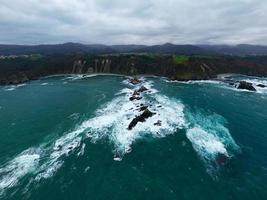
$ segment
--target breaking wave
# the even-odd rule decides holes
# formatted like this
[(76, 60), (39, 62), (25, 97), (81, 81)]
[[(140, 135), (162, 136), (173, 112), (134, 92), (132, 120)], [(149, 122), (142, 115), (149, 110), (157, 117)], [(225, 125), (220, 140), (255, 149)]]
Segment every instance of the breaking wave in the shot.
[[(256, 89), (256, 93), (265, 94), (267, 94), (267, 78), (263, 77), (258, 77), (242, 75), (234, 74), (228, 74), (219, 76), (222, 80), (230, 81), (229, 80), (234, 82), (237, 81), (245, 81), (251, 83), (252, 83), (253, 87)], [(251, 92), (247, 90), (244, 90), (236, 89), (236, 85), (238, 84), (234, 84), (234, 87), (230, 87), (227, 83), (227, 86), (224, 88), (232, 89), (236, 91), (240, 91)], [(266, 86), (264, 87), (260, 87), (260, 85)]]
[[(96, 141), (102, 138), (106, 138), (114, 144), (115, 159), (120, 160), (123, 155), (131, 150), (131, 146), (133, 142), (145, 135), (148, 135), (154, 137), (164, 137), (175, 132), (175, 130), (184, 128), (186, 125), (183, 112), (184, 108), (183, 104), (176, 100), (172, 100), (165, 96), (158, 94), (158, 91), (152, 88), (152, 82), (145, 82), (144, 86), (150, 90), (145, 94), (143, 94), (143, 98), (137, 102), (128, 100), (137, 87), (123, 89), (114, 100), (105, 105), (105, 106), (97, 111), (96, 117), (93, 118), (83, 123), (82, 127), (87, 128), (87, 136), (94, 141)], [(135, 116), (140, 115), (140, 106), (147, 106), (151, 111), (156, 113), (155, 115), (147, 119), (145, 123), (138, 123), (133, 130), (128, 130), (127, 128), (131, 121)], [(159, 121), (161, 122), (161, 126), (153, 125)], [(121, 94), (125, 94), (122, 97)]]
[[(221, 117), (216, 115), (212, 116), (206, 116), (199, 114), (193, 115), (189, 113), (189, 117), (186, 116), (185, 107), (179, 100), (168, 98), (167, 96), (160, 94), (157, 90), (153, 88), (153, 81), (148, 81), (143, 79), (142, 85), (149, 89), (141, 94), (142, 99), (135, 101), (128, 100), (132, 95), (141, 85), (134, 86), (123, 81), (126, 87), (117, 93), (114, 98), (96, 111), (93, 117), (83, 122), (77, 127), (56, 140), (51, 141), (43, 144), (38, 147), (34, 147), (27, 150), (18, 155), (13, 159), (0, 167), (0, 197), (5, 190), (14, 186), (27, 175), (31, 174), (34, 181), (39, 181), (53, 176), (64, 163), (64, 158), (72, 154), (79, 156), (83, 155), (86, 146), (85, 139), (89, 139), (91, 142), (95, 143), (106, 139), (113, 146), (114, 158), (115, 161), (120, 161), (124, 155), (130, 152), (132, 145), (135, 141), (144, 137), (162, 138), (175, 133), (179, 129), (185, 129), (187, 138), (191, 141), (193, 147), (197, 153), (206, 165), (209, 172), (213, 170), (214, 167), (212, 163), (216, 163), (219, 167), (218, 156), (223, 155), (230, 158), (238, 147), (231, 136), (228, 129), (224, 126), (225, 120)], [(143, 123), (137, 123), (135, 127), (131, 130), (127, 129), (129, 125), (134, 118), (142, 113), (140, 109), (145, 106), (155, 114)]]
[[(84, 153), (85, 146), (84, 139), (88, 138), (93, 142), (98, 142), (99, 140), (106, 139), (113, 145), (114, 156), (114, 160), (118, 161), (122, 159), (125, 154), (131, 152), (131, 146), (136, 140), (141, 138), (146, 135), (156, 138), (160, 138), (175, 133), (176, 129), (183, 129), (186, 125), (184, 114), (184, 107), (182, 103), (176, 100), (172, 100), (165, 96), (158, 93), (157, 89), (153, 89), (153, 82), (149, 81), (142, 84), (149, 89), (148, 92), (143, 92), (141, 101), (130, 101), (129, 98), (132, 94), (139, 86), (134, 87), (130, 86), (117, 93), (115, 98), (97, 110), (94, 117), (85, 121), (74, 130), (64, 135), (55, 141), (53, 141), (43, 144), (38, 147), (29, 149), (16, 156), (15, 158), (0, 167), (0, 195), (7, 189), (14, 186), (24, 177), (29, 174), (33, 175), (35, 181), (48, 178), (54, 175), (57, 171), (64, 163), (64, 158), (69, 155), (75, 152), (79, 156)], [(130, 121), (142, 112), (140, 110), (141, 104), (149, 107), (151, 111), (157, 113), (143, 123), (139, 123), (131, 130), (127, 129)], [(161, 126), (154, 125), (160, 121)]]
[(13, 91), (17, 89), (18, 88), (26, 86), (28, 84), (20, 84), (16, 85), (13, 85), (5, 87), (4, 88), (5, 91)]
[(223, 117), (215, 114), (207, 116), (199, 113), (194, 115), (190, 114), (188, 116), (191, 123), (186, 133), (187, 138), (191, 141), (193, 147), (202, 160), (205, 164), (207, 168), (208, 173), (213, 174), (219, 169), (221, 165), (225, 164), (234, 154), (240, 150), (239, 146), (236, 144), (229, 131), (225, 126), (226, 121)]

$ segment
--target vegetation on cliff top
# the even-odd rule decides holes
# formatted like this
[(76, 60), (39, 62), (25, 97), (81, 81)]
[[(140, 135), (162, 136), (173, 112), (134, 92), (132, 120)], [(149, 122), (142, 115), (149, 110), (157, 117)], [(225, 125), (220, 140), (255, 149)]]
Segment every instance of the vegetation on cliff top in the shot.
[(192, 55), (192, 56), (165, 54), (150, 54), (144, 53), (132, 54), (116, 54), (94, 55), (85, 54), (65, 55), (45, 55), (45, 56), (38, 54), (26, 57), (17, 57), (6, 59), (0, 59), (0, 84), (18, 84), (26, 81), (35, 79), (43, 76), (57, 74), (69, 74), (76, 73), (80, 74), (101, 73), (114, 73), (128, 75), (147, 74), (167, 77), (178, 80), (206, 79), (215, 78), (218, 74), (225, 73), (237, 73), (249, 75), (267, 76), (267, 56), (251, 56), (247, 57), (229, 56), (202, 56)]

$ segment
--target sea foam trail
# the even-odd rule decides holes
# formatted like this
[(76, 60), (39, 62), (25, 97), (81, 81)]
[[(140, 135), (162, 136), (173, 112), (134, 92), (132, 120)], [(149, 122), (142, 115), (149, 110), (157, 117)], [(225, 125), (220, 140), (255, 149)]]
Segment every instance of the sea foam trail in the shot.
[[(42, 144), (38, 147), (34, 147), (27, 150), (18, 155), (12, 160), (0, 166), (0, 198), (6, 189), (16, 186), (27, 175), (31, 175), (31, 180), (38, 181), (51, 177), (59, 170), (64, 163), (66, 157), (72, 154), (79, 156), (83, 155), (86, 147), (84, 140), (88, 138), (94, 143), (104, 140), (106, 140), (113, 145), (114, 160), (119, 161), (123, 158), (123, 156), (131, 151), (132, 145), (135, 141), (146, 136), (157, 138), (162, 138), (174, 133), (179, 129), (187, 129), (186, 136), (191, 142), (193, 147), (197, 153), (205, 163), (209, 171), (213, 171), (213, 165), (218, 155), (224, 155), (231, 158), (234, 150), (239, 148), (231, 137), (228, 129), (224, 125), (224, 121), (222, 117), (218, 116), (206, 116), (198, 114), (194, 115), (189, 113), (189, 119), (186, 118), (184, 105), (176, 99), (172, 99), (159, 93), (153, 86), (153, 81), (149, 81), (142, 79), (142, 85), (146, 87), (148, 91), (141, 93), (142, 99), (138, 101), (130, 101), (129, 99), (135, 90), (139, 89), (141, 85), (134, 86), (125, 81), (123, 83), (126, 87), (117, 93), (114, 98), (96, 111), (93, 117), (83, 122), (72, 131), (68, 132), (58, 139)], [(137, 124), (132, 130), (128, 130), (128, 126), (134, 118), (142, 113), (140, 110), (141, 104), (148, 107), (149, 110), (156, 114), (149, 118), (145, 122)], [(159, 120), (161, 125), (155, 125)]]
[[(141, 138), (146, 135), (153, 137), (164, 137), (169, 134), (173, 133), (178, 129), (184, 128), (186, 124), (183, 112), (184, 108), (183, 104), (176, 100), (172, 100), (165, 96), (158, 94), (158, 91), (152, 88), (153, 84), (150, 80), (150, 82), (144, 82), (143, 84), (149, 91), (142, 95), (142, 99), (138, 101), (130, 101), (129, 99), (132, 94), (138, 87), (125, 88), (118, 93), (116, 98), (97, 111), (95, 117), (85, 122), (80, 126), (81, 130), (87, 132), (87, 137), (91, 138), (92, 141), (95, 142), (101, 139), (108, 139), (114, 146), (115, 160), (121, 160), (124, 154), (131, 151), (131, 146), (136, 140)], [(141, 105), (147, 106), (151, 111), (156, 113), (155, 115), (148, 119), (143, 123), (139, 123), (131, 130), (127, 130), (128, 126), (133, 119), (141, 113), (140, 109)], [(161, 121), (161, 126), (153, 125), (159, 121)]]
[(225, 163), (227, 159), (231, 158), (236, 152), (240, 150), (238, 145), (236, 144), (229, 131), (224, 125), (226, 122), (224, 118), (216, 114), (208, 116), (203, 115), (199, 113), (195, 114), (196, 115), (189, 114), (189, 119), (191, 123), (186, 133), (187, 138), (191, 141), (193, 147), (197, 153), (204, 162), (207, 168), (208, 173), (213, 175), (220, 167), (220, 165)]
[[(114, 147), (114, 160), (121, 160), (125, 154), (131, 151), (131, 147), (134, 142), (146, 135), (157, 138), (164, 137), (175, 132), (178, 128), (184, 128), (186, 125), (184, 114), (184, 107), (182, 103), (176, 100), (172, 100), (163, 95), (159, 94), (157, 90), (153, 89), (153, 81), (144, 81), (143, 85), (149, 89), (149, 92), (142, 94), (142, 98), (139, 102), (129, 100), (129, 98), (138, 87), (129, 86), (118, 92), (115, 98), (97, 110), (94, 117), (85, 121), (74, 130), (53, 141), (43, 144), (38, 147), (34, 147), (27, 150), (18, 155), (12, 160), (0, 166), (0, 197), (6, 189), (13, 187), (19, 183), (26, 175), (31, 175), (31, 180), (39, 181), (53, 176), (64, 163), (65, 157), (75, 153), (79, 156), (84, 153), (85, 146), (84, 139), (89, 137), (93, 143), (106, 138)], [(140, 108), (140, 104), (148, 106), (151, 111), (157, 113), (143, 123), (139, 123), (131, 130), (127, 130), (128, 126), (132, 119), (141, 113)], [(153, 125), (161, 120), (161, 126)]]
[(37, 168), (40, 156), (34, 149), (28, 149), (20, 154), (14, 159), (7, 163), (3, 166), (0, 169), (0, 178), (1, 176), (0, 183), (0, 196), (3, 189), (11, 187), (17, 184), (20, 178), (21, 178), (27, 174), (35, 171)]
[(26, 86), (28, 84), (20, 84), (16, 85), (13, 85), (4, 87), (4, 90), (7, 91), (13, 91), (17, 89), (18, 88)]

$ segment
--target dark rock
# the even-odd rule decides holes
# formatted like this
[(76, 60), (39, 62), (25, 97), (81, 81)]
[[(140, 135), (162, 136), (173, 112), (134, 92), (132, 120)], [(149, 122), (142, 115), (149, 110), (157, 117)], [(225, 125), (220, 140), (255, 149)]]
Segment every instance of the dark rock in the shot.
[(227, 162), (229, 158), (224, 154), (219, 153), (216, 158), (216, 162), (220, 165), (225, 165)]
[(143, 92), (147, 91), (148, 89), (146, 87), (142, 86), (138, 89), (138, 92), (142, 93)]
[(149, 106), (140, 106), (142, 107), (138, 110), (142, 111), (146, 110), (148, 107)]
[(54, 148), (56, 151), (60, 151), (62, 149), (62, 145), (59, 145)]
[(156, 106), (159, 108), (160, 108), (163, 106), (161, 105)]
[(140, 115), (135, 117), (130, 123), (128, 127), (128, 130), (132, 130), (137, 124), (139, 122), (145, 122), (147, 118), (151, 117), (156, 114), (154, 113), (153, 113), (147, 109)]
[(130, 101), (139, 100), (141, 100), (143, 98), (139, 96), (133, 96), (129, 98)]
[(234, 82), (230, 82), (229, 85), (234, 86), (236, 84)]
[(129, 82), (134, 85), (136, 85), (142, 82), (136, 77), (133, 78), (129, 79)]
[(139, 96), (141, 94), (139, 92), (135, 90), (133, 94), (133, 96)]
[(243, 89), (251, 91), (255, 91), (257, 90), (253, 87), (252, 83), (251, 83), (244, 81), (240, 81), (238, 87), (237, 85), (237, 89)]
[(266, 86), (262, 84), (258, 84), (257, 86), (263, 88), (267, 87), (267, 86)]
[(162, 124), (163, 123), (159, 120), (155, 123), (153, 124), (156, 126), (161, 126)]

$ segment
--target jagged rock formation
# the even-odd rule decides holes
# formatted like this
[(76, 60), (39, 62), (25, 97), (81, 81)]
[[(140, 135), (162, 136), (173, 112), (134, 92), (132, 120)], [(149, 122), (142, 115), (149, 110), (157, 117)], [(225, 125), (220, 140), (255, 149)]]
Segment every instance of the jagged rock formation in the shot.
[(131, 130), (136, 126), (138, 122), (145, 122), (146, 120), (147, 119), (153, 116), (154, 115), (156, 114), (154, 113), (153, 113), (147, 109), (145, 109), (143, 113), (140, 115), (134, 118), (130, 123), (128, 127), (129, 130)]
[(253, 87), (252, 83), (251, 83), (244, 81), (240, 81), (237, 87), (239, 89), (243, 89), (251, 91), (255, 91), (257, 90)]

